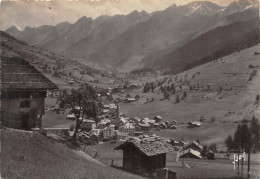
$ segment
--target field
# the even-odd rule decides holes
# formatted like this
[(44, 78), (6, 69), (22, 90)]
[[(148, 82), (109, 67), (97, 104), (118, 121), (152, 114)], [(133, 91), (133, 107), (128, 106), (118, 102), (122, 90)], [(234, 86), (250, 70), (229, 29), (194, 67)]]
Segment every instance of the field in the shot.
[[(252, 81), (247, 80), (254, 69), (249, 68), (249, 65), (260, 66), (259, 56), (254, 53), (260, 51), (259, 45), (253, 47), (230, 55), (216, 61), (205, 64), (184, 72), (177, 75), (157, 76), (152, 75), (135, 77), (133, 82), (141, 85), (142, 87), (138, 89), (125, 92), (133, 97), (137, 94), (142, 97), (137, 102), (131, 103), (120, 103), (120, 111), (129, 117), (147, 117), (152, 118), (157, 115), (161, 115), (164, 121), (175, 120), (180, 123), (186, 123), (190, 121), (198, 121), (202, 116), (206, 119), (202, 123), (201, 127), (197, 129), (188, 129), (181, 125), (178, 130), (162, 130), (156, 133), (161, 136), (180, 139), (181, 137), (189, 139), (200, 139), (203, 143), (208, 144), (212, 143), (223, 144), (224, 139), (228, 134), (232, 135), (238, 123), (245, 119), (251, 119), (254, 114), (259, 120), (260, 114), (259, 105), (255, 105), (255, 101), (256, 95), (260, 93), (260, 76), (259, 71)], [(196, 91), (191, 91), (187, 89), (187, 97), (178, 104), (175, 103), (176, 94), (170, 96), (170, 100), (163, 100), (163, 95), (157, 87), (154, 92), (143, 93), (143, 85), (148, 82), (159, 81), (165, 77), (171, 78), (177, 87), (181, 83), (185, 89), (187, 81), (191, 85), (198, 85), (203, 87)], [(154, 102), (145, 103), (146, 100), (153, 98)], [(224, 90), (219, 94), (219, 86)], [(126, 96), (124, 94), (120, 94), (122, 99)], [(211, 88), (207, 91), (207, 85)], [(195, 77), (191, 77), (196, 73)], [(182, 95), (182, 92), (177, 95)], [(169, 85), (167, 83), (163, 85)]]
[(38, 133), (19, 131), (11, 129), (1, 129), (1, 176), (6, 179), (11, 178), (53, 178), (51, 179), (60, 178), (105, 178), (109, 179), (112, 178), (141, 178), (138, 176), (134, 175), (99, 164), (90, 160), (87, 160), (83, 157), (76, 151), (68, 148), (64, 145), (53, 141)]
[[(234, 170), (233, 162), (233, 158), (230, 156), (230, 160), (224, 159), (223, 154), (215, 154), (216, 158), (218, 157), (220, 159), (212, 160), (204, 160), (188, 159), (184, 159), (184, 166), (182, 169), (182, 161), (176, 161), (177, 152), (167, 153), (167, 160), (166, 167), (172, 170), (177, 172), (177, 178), (190, 178), (192, 175), (192, 178), (213, 178), (213, 177), (217, 178), (232, 177), (237, 175), (237, 170)], [(108, 142), (91, 147), (97, 151), (113, 159), (114, 160), (114, 164), (121, 167), (122, 166), (123, 154), (121, 150), (119, 151), (113, 149), (123, 142), (112, 143)], [(251, 173), (252, 177), (255, 176), (260, 176), (260, 154), (252, 154), (251, 160)], [(245, 161), (244, 170), (243, 169), (245, 176), (247, 171), (247, 166)]]

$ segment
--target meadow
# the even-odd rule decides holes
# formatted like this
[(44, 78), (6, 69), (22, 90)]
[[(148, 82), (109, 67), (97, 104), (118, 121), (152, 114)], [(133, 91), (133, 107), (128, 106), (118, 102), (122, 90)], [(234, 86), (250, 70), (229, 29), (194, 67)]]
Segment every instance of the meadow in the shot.
[(75, 150), (69, 148), (63, 144), (55, 142), (40, 134), (35, 132), (28, 132), (11, 129), (1, 129), (1, 176), (4, 178), (26, 178), (30, 179), (41, 178), (53, 178), (51, 179), (62, 178), (66, 179), (73, 178), (97, 178), (101, 179), (122, 178), (141, 178), (141, 177), (118, 170), (87, 160), (83, 157), (77, 154)]

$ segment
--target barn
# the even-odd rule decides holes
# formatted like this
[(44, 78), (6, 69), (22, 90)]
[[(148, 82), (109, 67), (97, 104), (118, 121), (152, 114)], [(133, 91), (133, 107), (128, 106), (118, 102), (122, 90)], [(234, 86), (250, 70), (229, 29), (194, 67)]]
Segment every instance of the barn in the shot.
[(35, 68), (29, 64), (26, 60), (19, 58), (13, 58), (1, 57), (1, 80), (0, 84), (1, 94), (1, 107), (0, 109), (1, 121), (3, 125), (8, 127), (20, 129), (30, 129), (36, 127), (41, 127), (42, 121), (42, 117), (45, 113), (45, 106), (44, 106), (47, 90), (53, 90), (58, 89), (56, 85)]
[(115, 148), (115, 150), (123, 150), (123, 169), (133, 173), (145, 174), (151, 174), (157, 171), (166, 167), (166, 153), (169, 152), (173, 151), (173, 147), (165, 142), (161, 140), (156, 140), (142, 139), (138, 140), (137, 139), (133, 140), (129, 140)]

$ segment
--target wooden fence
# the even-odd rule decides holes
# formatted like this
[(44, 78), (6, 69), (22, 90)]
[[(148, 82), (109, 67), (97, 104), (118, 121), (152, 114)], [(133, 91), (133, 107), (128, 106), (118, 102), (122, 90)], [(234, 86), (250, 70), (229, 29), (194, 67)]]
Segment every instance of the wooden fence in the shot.
[(104, 155), (103, 155), (92, 148), (86, 145), (82, 146), (81, 145), (81, 150), (85, 152), (85, 153), (89, 155), (93, 158), (106, 165), (113, 166), (113, 159), (110, 158)]

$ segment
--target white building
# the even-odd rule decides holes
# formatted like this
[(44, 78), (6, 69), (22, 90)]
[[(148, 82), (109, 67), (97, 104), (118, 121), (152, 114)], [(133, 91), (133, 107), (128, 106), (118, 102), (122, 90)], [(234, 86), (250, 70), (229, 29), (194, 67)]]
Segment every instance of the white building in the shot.
[(113, 137), (115, 133), (115, 128), (114, 130), (115, 125), (110, 125), (106, 127), (103, 129), (103, 137), (105, 138), (109, 138)]
[(98, 137), (100, 134), (101, 130), (99, 129), (91, 129), (91, 134), (96, 134)]
[(129, 135), (125, 133), (117, 131), (116, 132), (117, 136), (117, 140), (122, 141), (126, 141), (129, 137)]
[(132, 137), (135, 133), (135, 127), (130, 123), (126, 123), (124, 126), (120, 127), (119, 131), (123, 133), (125, 133), (129, 135), (132, 135)]

